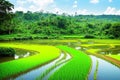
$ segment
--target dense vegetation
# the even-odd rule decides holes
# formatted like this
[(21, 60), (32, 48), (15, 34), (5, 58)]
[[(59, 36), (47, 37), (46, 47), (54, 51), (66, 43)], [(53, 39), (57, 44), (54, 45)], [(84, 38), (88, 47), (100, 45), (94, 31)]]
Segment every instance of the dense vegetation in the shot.
[(1, 35), (10, 34), (17, 34), (17, 37), (22, 37), (20, 36), (28, 37), (30, 39), (34, 38), (34, 34), (36, 39), (38, 37), (43, 38), (57, 38), (61, 36), (62, 35), (74, 35), (83, 36), (83, 38), (120, 38), (120, 16), (116, 16), (112, 15), (111, 16), (103, 15), (99, 16), (87, 15), (86, 16), (80, 15), (73, 16), (62, 14), (64, 15), (59, 15), (50, 13), (36, 12), (33, 13), (29, 11), (26, 13), (21, 12), (23, 11), (16, 11), (18, 12), (14, 13), (15, 16), (11, 20), (9, 24), (8, 21), (0, 25), (0, 33)]
[[(12, 12), (11, 12), (14, 7), (15, 6), (8, 1), (4, 0), (0, 0), (0, 34), (4, 33), (3, 32), (3, 31), (8, 30), (10, 30), (10, 27), (11, 19), (14, 17)], [(9, 31), (8, 33), (10, 33)], [(4, 25), (5, 24), (7, 25)]]
[(90, 57), (84, 53), (80, 51), (74, 49), (66, 46), (59, 46), (57, 47), (64, 51), (66, 51), (72, 55), (74, 57), (67, 63), (65, 64), (67, 65), (65, 65), (58, 70), (51, 76), (49, 80), (87, 80), (87, 77), (90, 69), (91, 63)]
[(10, 48), (0, 47), (0, 57), (13, 57), (15, 54), (15, 50), (12, 48)]
[(77, 35), (77, 37), (88, 38), (113, 38), (117, 39), (120, 38), (120, 16), (118, 15), (100, 15), (96, 16), (92, 15), (68, 15), (64, 13), (61, 15), (51, 13), (47, 12), (45, 13), (44, 11), (32, 12), (29, 11), (25, 13), (21, 11), (17, 11), (14, 13), (11, 12), (12, 8), (13, 10), (14, 5), (5, 0), (1, 0), (3, 1), (0, 1), (1, 5), (0, 8), (0, 37), (1, 41), (2, 39), (10, 37), (10, 38), (15, 39), (15, 40), (20, 38), (25, 39), (44, 38), (44, 39), (53, 38), (60, 38), (63, 36), (73, 36)]

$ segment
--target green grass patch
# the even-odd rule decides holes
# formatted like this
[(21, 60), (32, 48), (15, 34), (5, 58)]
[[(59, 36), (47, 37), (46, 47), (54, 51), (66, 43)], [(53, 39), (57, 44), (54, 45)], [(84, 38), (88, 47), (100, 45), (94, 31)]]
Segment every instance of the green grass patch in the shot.
[(28, 44), (30, 45), (26, 44), (14, 43), (15, 44), (9, 43), (0, 43), (0, 46), (5, 47), (21, 48), (22, 49), (31, 50), (39, 52), (39, 53), (33, 56), (28, 57), (20, 59), (7, 62), (1, 63), (0, 66), (0, 80), (7, 77), (21, 73), (31, 69), (38, 66), (43, 64), (58, 57), (60, 55), (60, 51), (59, 49), (52, 46), (38, 45), (30, 44), (32, 45)]
[(120, 60), (120, 55), (108, 55), (108, 56), (118, 60)]
[(65, 65), (58, 70), (51, 76), (49, 80), (86, 80), (90, 69), (91, 64), (91, 60), (89, 56), (88, 56), (84, 53), (80, 51), (74, 49), (66, 46), (58, 46), (59, 49), (60, 47), (60, 49), (69, 53), (74, 57), (67, 63), (65, 64), (67, 65)]

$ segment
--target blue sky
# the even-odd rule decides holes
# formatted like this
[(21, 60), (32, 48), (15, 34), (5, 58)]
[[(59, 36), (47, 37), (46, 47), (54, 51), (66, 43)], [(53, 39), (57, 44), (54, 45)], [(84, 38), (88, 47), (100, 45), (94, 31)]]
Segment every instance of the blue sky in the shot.
[(15, 5), (14, 7), (15, 7), (13, 11), (24, 11), (24, 12), (28, 11), (28, 10), (33, 12), (38, 11), (44, 10), (42, 11), (46, 12), (50, 12), (54, 13), (58, 12), (60, 14), (64, 13), (71, 14), (75, 14), (73, 13), (77, 12), (77, 14), (81, 14), (85, 15), (92, 14), (96, 15), (105, 14), (120, 15), (120, 0), (7, 0), (9, 1)]

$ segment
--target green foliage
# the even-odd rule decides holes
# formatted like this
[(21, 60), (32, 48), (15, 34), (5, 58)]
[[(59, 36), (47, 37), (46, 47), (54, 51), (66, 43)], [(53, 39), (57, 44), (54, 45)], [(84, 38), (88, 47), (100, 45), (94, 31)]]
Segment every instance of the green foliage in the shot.
[(113, 25), (110, 29), (109, 33), (115, 38), (120, 38), (120, 23), (117, 23), (113, 24)]
[(11, 11), (14, 7), (14, 5), (8, 1), (6, 0), (0, 0), (0, 34), (10, 34), (11, 33), (11, 29), (13, 29), (11, 25), (9, 24), (11, 24), (11, 20), (13, 17), (13, 13)]
[[(46, 39), (53, 38), (58, 38), (58, 36), (60, 37), (62, 35), (74, 35), (79, 36), (77, 35), (84, 36), (86, 38), (105, 38), (118, 39), (120, 38), (119, 33), (120, 32), (119, 28), (120, 24), (118, 24), (120, 21), (120, 16), (110, 15), (101, 15), (97, 16), (91, 15), (80, 15), (72, 16), (63, 14), (61, 15), (54, 14), (50, 13), (36, 12), (31, 12), (29, 11), (25, 13), (21, 11), (16, 11), (14, 14), (14, 16), (11, 20), (7, 19), (0, 25), (0, 33), (1, 35), (5, 35), (10, 34), (8, 35), (15, 34), (24, 34), (23, 36), (27, 34), (34, 35), (34, 34), (39, 35), (42, 35), (41, 37), (43, 37), (43, 35)], [(89, 34), (89, 36), (87, 35), (85, 34)], [(38, 39), (39, 39), (39, 37), (38, 35)], [(54, 35), (56, 36), (53, 36)]]
[(85, 38), (89, 38), (87, 39), (91, 38), (95, 38), (95, 36), (94, 35), (90, 35), (88, 34), (83, 37)]
[(49, 80), (86, 80), (87, 79), (87, 75), (88, 75), (90, 69), (91, 63), (90, 57), (84, 53), (80, 51), (75, 50), (75, 49), (65, 46), (59, 46), (57, 47), (64, 51), (66, 51), (71, 54), (73, 58), (67, 63), (52, 75)]
[(13, 57), (15, 54), (15, 50), (12, 48), (10, 48), (0, 47), (0, 57)]

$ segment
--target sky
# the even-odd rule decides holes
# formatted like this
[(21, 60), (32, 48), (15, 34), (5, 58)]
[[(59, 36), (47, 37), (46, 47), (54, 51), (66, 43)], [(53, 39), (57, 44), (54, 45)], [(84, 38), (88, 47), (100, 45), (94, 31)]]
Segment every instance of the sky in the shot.
[(100, 15), (104, 14), (108, 15), (112, 14), (110, 15), (120, 15), (120, 0), (7, 0), (10, 1), (13, 5), (14, 3), (14, 11), (13, 9), (14, 13), (16, 11), (25, 11), (23, 12), (31, 11), (33, 12), (40, 11), (54, 13), (62, 14), (63, 13), (70, 14), (74, 15), (76, 11), (77, 14), (88, 15)]

